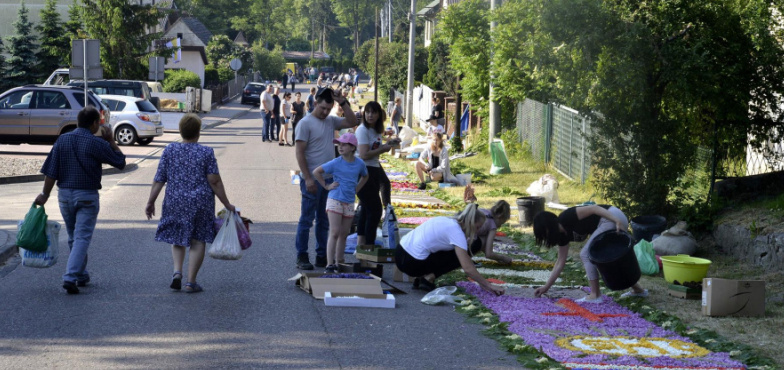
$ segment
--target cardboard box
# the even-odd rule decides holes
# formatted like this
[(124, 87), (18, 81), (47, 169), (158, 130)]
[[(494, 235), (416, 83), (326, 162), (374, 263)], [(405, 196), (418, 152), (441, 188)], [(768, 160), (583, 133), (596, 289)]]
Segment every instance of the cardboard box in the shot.
[(702, 305), (702, 314), (709, 316), (764, 316), (765, 306), (765, 282), (760, 280), (735, 280), (712, 278), (703, 278)]
[(668, 295), (680, 298), (687, 299), (701, 299), (702, 294), (702, 290), (698, 288), (691, 288), (681, 285), (669, 284), (668, 291)]
[(321, 276), (331, 274), (317, 273), (300, 273), (289, 279), (295, 281), (295, 284), (305, 291), (311, 294), (315, 299), (324, 299), (326, 291), (335, 294), (347, 294), (351, 295), (364, 294), (375, 294), (379, 295), (383, 293), (380, 282), (380, 278), (370, 274), (371, 279), (327, 278), (322, 278)]
[(387, 249), (377, 245), (360, 245), (362, 246), (357, 246), (355, 255), (357, 259), (370, 261), (375, 262), (394, 262), (395, 249)]
[(329, 291), (325, 293), (324, 301), (326, 306), (357, 307), (388, 308), (395, 308), (395, 297), (391, 294), (355, 294), (333, 293)]
[(395, 264), (394, 269), (393, 280), (396, 282), (406, 282), (413, 283), (414, 278), (416, 277), (410, 276), (408, 275), (399, 270)]
[(352, 263), (344, 263), (338, 264), (339, 272), (344, 273), (366, 273), (374, 275), (379, 277), (383, 277), (383, 265), (365, 260), (360, 260), (360, 262)]

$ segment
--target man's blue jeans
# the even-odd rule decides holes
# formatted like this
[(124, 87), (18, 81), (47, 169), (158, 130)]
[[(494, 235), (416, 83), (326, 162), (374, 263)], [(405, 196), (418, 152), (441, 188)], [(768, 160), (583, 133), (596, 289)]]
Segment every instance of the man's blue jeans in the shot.
[(272, 140), (273, 138), (270, 134), (271, 132), (274, 128), (271, 121), (272, 121), (272, 112), (269, 112), (262, 114), (263, 123), (262, 132), (262, 139), (265, 140)]
[[(298, 223), (295, 244), (298, 254), (307, 254), (310, 231), (315, 218), (316, 226), (315, 234), (316, 238), (316, 252), (317, 256), (326, 257), (326, 251), (327, 241), (329, 230), (329, 223), (326, 211), (326, 204), (328, 196), (328, 191), (316, 183), (318, 189), (315, 195), (307, 191), (305, 179), (300, 178), (300, 187), (302, 196), (301, 205), (301, 215)], [(329, 185), (333, 180), (328, 178), (325, 182)]]
[(58, 195), (60, 210), (65, 223), (68, 236), (68, 244), (70, 252), (67, 264), (66, 272), (63, 276), (63, 280), (75, 283), (79, 281), (86, 282), (90, 279), (86, 266), (88, 259), (88, 250), (99, 212), (99, 195), (97, 190), (88, 190), (59, 188)]

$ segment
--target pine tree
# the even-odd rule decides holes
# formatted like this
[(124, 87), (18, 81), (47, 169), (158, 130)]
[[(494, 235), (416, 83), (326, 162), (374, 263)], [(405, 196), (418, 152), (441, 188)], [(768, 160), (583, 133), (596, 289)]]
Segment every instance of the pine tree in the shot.
[(40, 23), (34, 28), (38, 31), (41, 43), (36, 56), (39, 62), (39, 69), (40, 73), (49, 73), (55, 69), (69, 64), (70, 50), (70, 38), (65, 32), (59, 14), (56, 10), (56, 0), (46, 0), (45, 6), (40, 13)]
[(69, 19), (64, 25), (64, 29), (66, 33), (66, 37), (70, 40), (79, 39), (79, 33), (82, 28), (82, 22), (81, 9), (78, 3), (79, 0), (73, 0), (73, 3), (69, 7), (68, 13)]
[(13, 24), (16, 30), (16, 34), (7, 38), (9, 45), (7, 51), (11, 58), (8, 59), (6, 80), (13, 86), (19, 86), (35, 82), (37, 61), (34, 54), (36, 37), (31, 34), (32, 28), (32, 24), (28, 18), (28, 9), (23, 1), (21, 1), (17, 21)]
[(0, 92), (7, 90), (9, 87), (7, 83), (6, 75), (5, 70), (6, 72), (6, 63), (4, 55), (4, 51), (5, 47), (1, 37), (0, 40)]

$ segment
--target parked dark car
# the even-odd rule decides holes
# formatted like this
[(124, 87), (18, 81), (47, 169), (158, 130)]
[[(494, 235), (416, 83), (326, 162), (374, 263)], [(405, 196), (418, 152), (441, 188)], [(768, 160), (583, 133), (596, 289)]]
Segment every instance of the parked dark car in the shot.
[(260, 96), (266, 88), (264, 84), (253, 82), (249, 82), (244, 88), (242, 93), (241, 100), (241, 104), (246, 104), (251, 103), (255, 105), (260, 105)]
[[(84, 90), (75, 87), (59, 86), (28, 85), (21, 87), (14, 88), (0, 94), (0, 143), (9, 144), (27, 143), (34, 144), (55, 142), (59, 135), (75, 130), (77, 126), (77, 114), (83, 107), (85, 101)], [(98, 97), (88, 90), (89, 104), (98, 108), (101, 114), (101, 124), (108, 124), (110, 117), (109, 108)]]

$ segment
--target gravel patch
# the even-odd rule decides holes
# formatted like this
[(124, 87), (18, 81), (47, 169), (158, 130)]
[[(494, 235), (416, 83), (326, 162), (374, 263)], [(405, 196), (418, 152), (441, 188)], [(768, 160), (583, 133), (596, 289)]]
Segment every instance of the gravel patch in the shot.
[(0, 177), (4, 177), (24, 175), (34, 175), (40, 173), (40, 170), (45, 160), (44, 158), (2, 158), (0, 161)]

